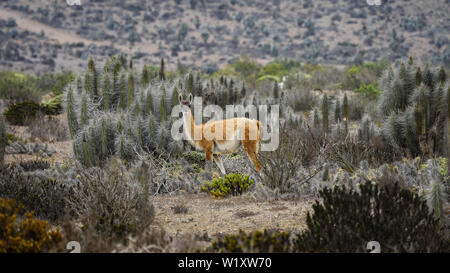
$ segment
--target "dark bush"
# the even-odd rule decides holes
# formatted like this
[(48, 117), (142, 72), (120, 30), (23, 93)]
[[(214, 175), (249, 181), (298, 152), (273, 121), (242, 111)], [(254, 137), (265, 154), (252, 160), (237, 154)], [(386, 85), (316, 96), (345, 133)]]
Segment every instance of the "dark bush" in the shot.
[(11, 72), (7, 71), (0, 71), (0, 98), (6, 100), (8, 105), (11, 103), (16, 103), (30, 100), (39, 103), (40, 99), (40, 92), (32, 87), (34, 86), (35, 78), (24, 74)]
[(7, 121), (12, 125), (25, 125), (29, 122), (37, 118), (40, 110), (40, 105), (32, 101), (26, 101), (11, 105), (5, 112), (4, 115)]
[(58, 181), (53, 179), (41, 179), (33, 175), (27, 175), (21, 172), (19, 168), (13, 165), (0, 167), (0, 197), (5, 198), (11, 198), (23, 204), (26, 210), (35, 212), (36, 216), (51, 220), (55, 220), (61, 217), (65, 212), (65, 198), (69, 191), (69, 187)]
[(448, 235), (439, 221), (430, 215), (425, 201), (416, 194), (406, 189), (401, 188), (398, 183), (391, 183), (381, 187), (376, 184), (368, 182), (359, 186), (359, 190), (349, 190), (344, 187), (337, 187), (333, 189), (326, 188), (319, 192), (323, 202), (316, 201), (313, 207), (313, 215), (307, 214), (307, 230), (297, 236), (294, 246), (294, 251), (305, 252), (367, 252), (366, 247), (368, 242), (373, 241), (379, 242), (381, 246), (381, 252), (450, 252), (450, 243)]
[(26, 161), (22, 162), (19, 163), (21, 167), (22, 167), (24, 171), (29, 172), (37, 170), (41, 170), (50, 168), (50, 163), (46, 161), (40, 160), (34, 160), (30, 161)]

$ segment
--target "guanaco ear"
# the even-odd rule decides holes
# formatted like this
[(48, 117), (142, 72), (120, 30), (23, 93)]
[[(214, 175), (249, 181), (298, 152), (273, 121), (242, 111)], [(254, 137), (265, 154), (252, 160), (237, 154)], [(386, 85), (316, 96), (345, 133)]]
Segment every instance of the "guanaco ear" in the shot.
[(178, 97), (179, 103), (182, 104), (182, 100), (183, 100), (181, 92), (180, 94), (179, 92)]
[(193, 102), (193, 96), (190, 92), (189, 97), (189, 104), (192, 104)]

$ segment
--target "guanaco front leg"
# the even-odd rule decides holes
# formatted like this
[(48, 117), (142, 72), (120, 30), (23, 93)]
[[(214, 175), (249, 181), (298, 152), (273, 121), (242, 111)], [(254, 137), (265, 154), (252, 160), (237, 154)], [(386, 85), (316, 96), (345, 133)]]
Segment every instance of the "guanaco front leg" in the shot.
[(203, 147), (205, 147), (206, 159), (205, 168), (207, 171), (211, 171), (212, 169), (213, 150), (213, 146), (212, 143), (208, 143)]

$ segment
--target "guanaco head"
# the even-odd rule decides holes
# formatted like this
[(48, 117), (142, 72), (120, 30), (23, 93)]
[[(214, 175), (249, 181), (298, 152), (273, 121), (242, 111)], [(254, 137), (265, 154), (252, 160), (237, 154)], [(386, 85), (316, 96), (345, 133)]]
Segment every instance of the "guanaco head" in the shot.
[(190, 92), (187, 99), (188, 100), (184, 100), (182, 94), (179, 94), (178, 98), (179, 100), (180, 105), (185, 105), (189, 107), (190, 109), (192, 102), (193, 104), (193, 96)]

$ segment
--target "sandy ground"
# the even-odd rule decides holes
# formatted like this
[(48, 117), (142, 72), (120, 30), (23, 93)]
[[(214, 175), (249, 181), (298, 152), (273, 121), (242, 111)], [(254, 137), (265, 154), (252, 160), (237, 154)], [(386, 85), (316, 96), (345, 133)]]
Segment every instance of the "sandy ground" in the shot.
[(38, 160), (36, 159), (48, 161), (51, 165), (55, 163), (63, 163), (69, 161), (73, 154), (72, 151), (72, 141), (63, 141), (65, 142), (60, 142), (48, 143), (48, 149), (57, 151), (50, 156), (44, 157), (40, 157), (35, 154), (31, 155), (25, 154), (5, 154), (4, 162), (7, 163), (22, 162), (27, 161)]
[[(241, 229), (248, 231), (267, 229), (285, 231), (299, 231), (306, 228), (305, 220), (307, 211), (311, 209), (314, 200), (290, 201), (256, 201), (244, 196), (239, 196), (220, 199), (214, 199), (206, 193), (200, 194), (186, 194), (171, 196), (166, 195), (153, 197), (152, 201), (155, 206), (156, 212), (155, 224), (163, 226), (168, 234), (172, 236), (178, 236), (184, 234), (206, 234), (210, 237), (215, 237), (220, 235), (236, 233)], [(181, 205), (187, 208), (187, 213), (175, 213), (175, 207)]]

